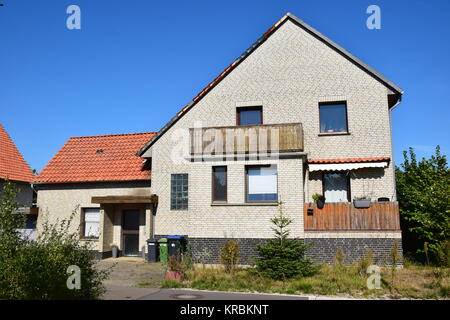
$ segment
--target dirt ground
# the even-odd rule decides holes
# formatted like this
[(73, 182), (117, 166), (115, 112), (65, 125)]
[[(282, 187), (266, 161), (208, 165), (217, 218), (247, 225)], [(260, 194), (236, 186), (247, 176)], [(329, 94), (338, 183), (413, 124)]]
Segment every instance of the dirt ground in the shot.
[(112, 269), (109, 279), (104, 281), (105, 286), (145, 287), (151, 287), (158, 288), (163, 280), (165, 273), (165, 267), (160, 263), (149, 263), (140, 258), (110, 258), (108, 259), (100, 260), (97, 266), (101, 269)]

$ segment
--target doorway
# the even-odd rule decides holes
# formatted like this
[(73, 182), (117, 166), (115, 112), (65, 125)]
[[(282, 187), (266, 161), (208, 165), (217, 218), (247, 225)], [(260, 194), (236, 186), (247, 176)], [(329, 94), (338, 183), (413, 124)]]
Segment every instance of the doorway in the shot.
[(122, 210), (122, 234), (123, 252), (123, 256), (139, 256), (139, 224), (140, 210), (135, 209)]

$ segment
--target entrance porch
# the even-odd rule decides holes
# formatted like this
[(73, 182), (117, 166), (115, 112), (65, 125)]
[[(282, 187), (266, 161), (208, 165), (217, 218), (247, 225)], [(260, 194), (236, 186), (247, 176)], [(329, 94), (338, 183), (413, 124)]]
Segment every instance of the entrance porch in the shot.
[(150, 196), (110, 196), (92, 197), (91, 202), (94, 204), (100, 204), (100, 228), (99, 245), (98, 249), (102, 258), (107, 258), (112, 256), (112, 245), (116, 245), (119, 250), (119, 256), (138, 257), (145, 258), (147, 253), (146, 244), (146, 240), (153, 237), (154, 233), (154, 216), (159, 198), (155, 195)]

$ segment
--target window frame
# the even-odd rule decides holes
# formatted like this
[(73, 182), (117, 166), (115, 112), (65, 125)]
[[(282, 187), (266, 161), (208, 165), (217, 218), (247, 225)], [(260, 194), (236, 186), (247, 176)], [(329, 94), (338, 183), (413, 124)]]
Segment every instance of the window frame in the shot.
[[(187, 211), (189, 208), (189, 174), (187, 173), (175, 173), (170, 175), (170, 211)], [(186, 175), (186, 185), (187, 189), (186, 206), (185, 208), (178, 208), (177, 206), (173, 207), (172, 205), (172, 201), (174, 196), (173, 185), (173, 181), (172, 177), (178, 175)]]
[[(101, 219), (100, 214), (101, 216), (101, 208), (99, 207), (83, 207), (82, 209), (81, 207), (80, 228), (80, 237), (81, 239), (92, 240), (98, 240), (100, 237), (101, 230), (100, 229)], [(86, 210), (90, 210), (88, 209), (93, 209), (98, 210), (99, 214), (98, 229), (98, 233), (99, 235), (97, 237), (93, 236), (85, 236), (86, 227), (86, 223), (85, 216)]]
[[(278, 203), (279, 196), (278, 177), (278, 166), (275, 164), (265, 164), (261, 165), (246, 165), (244, 175), (245, 173), (245, 203)], [(249, 183), (248, 179), (249, 175), (248, 174), (248, 170), (254, 168), (270, 167), (275, 165), (277, 174), (276, 175), (276, 181), (277, 185), (276, 186), (276, 191), (277, 199), (275, 200), (249, 200), (249, 188), (248, 190)]]
[[(329, 102), (319, 102), (319, 135), (342, 135), (349, 134), (348, 115), (348, 108), (347, 101), (333, 101)], [(321, 127), (321, 123), (320, 108), (323, 106), (329, 106), (332, 105), (344, 105), (345, 107), (345, 115), (346, 131), (340, 131), (326, 132), (322, 132)]]
[[(211, 195), (212, 203), (227, 203), (228, 201), (228, 168), (226, 165), (222, 165), (220, 166), (212, 166), (212, 184)], [(217, 200), (215, 197), (215, 184), (216, 180), (215, 177), (215, 173), (214, 169), (216, 168), (225, 168), (225, 200)]]
[(351, 177), (348, 171), (343, 172), (327, 171), (323, 171), (322, 174), (321, 178), (322, 180), (322, 195), (325, 199), (326, 201), (325, 194), (325, 174), (339, 173), (343, 173), (346, 175), (347, 185), (347, 201), (350, 202), (351, 202)]
[[(261, 125), (264, 123), (263, 120), (263, 106), (242, 106), (240, 107), (236, 107), (236, 126), (246, 126), (257, 125)], [(260, 111), (260, 124), (242, 125), (240, 124), (241, 118), (240, 112), (242, 111)]]

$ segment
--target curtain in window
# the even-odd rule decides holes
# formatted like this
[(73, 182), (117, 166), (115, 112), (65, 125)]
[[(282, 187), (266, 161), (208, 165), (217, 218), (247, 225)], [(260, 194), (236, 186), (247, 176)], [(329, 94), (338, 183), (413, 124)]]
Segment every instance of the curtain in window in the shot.
[(258, 201), (259, 200), (264, 201), (277, 200), (277, 171), (276, 167), (261, 167), (257, 168), (248, 168), (248, 200)]
[(329, 173), (324, 175), (324, 192), (325, 198), (327, 202), (348, 202), (348, 180), (346, 173)]
[(84, 209), (85, 221), (84, 236), (87, 237), (98, 237), (99, 235), (99, 231), (100, 213), (99, 209)]

